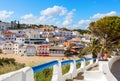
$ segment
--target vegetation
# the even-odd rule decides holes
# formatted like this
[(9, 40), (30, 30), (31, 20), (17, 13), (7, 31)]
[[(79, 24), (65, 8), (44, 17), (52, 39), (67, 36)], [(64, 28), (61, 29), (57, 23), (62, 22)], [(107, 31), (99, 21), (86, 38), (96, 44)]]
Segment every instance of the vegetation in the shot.
[(52, 78), (53, 68), (48, 68), (40, 72), (36, 73), (35, 73), (34, 77), (35, 81), (51, 81)]
[(12, 58), (0, 58), (0, 74), (3, 74), (8, 72), (17, 70), (21, 68), (25, 67), (25, 64), (21, 64), (14, 61), (16, 60)]
[(17, 28), (20, 29), (20, 24), (18, 20)]
[(60, 29), (62, 29), (62, 30), (66, 31), (70, 31), (68, 28), (64, 27)]
[(87, 60), (85, 63), (86, 66), (90, 64), (89, 60), (88, 62)]
[(75, 31), (77, 31), (81, 34), (83, 35), (85, 33), (90, 33), (90, 31), (88, 30), (76, 29), (72, 30)]
[[(2, 74), (13, 71), (17, 70), (21, 68), (25, 67), (25, 64), (21, 64), (14, 61), (16, 60), (12, 58), (0, 58), (0, 74)], [(48, 68), (44, 70), (34, 74), (34, 77), (35, 81), (51, 81), (53, 72), (53, 68)], [(69, 63), (68, 65), (62, 66), (62, 73), (64, 74), (68, 72), (70, 68), (70, 67)]]
[(79, 61), (76, 65), (77, 70), (79, 67), (80, 69), (81, 64)]
[(115, 45), (119, 42), (120, 38), (120, 17), (116, 16), (108, 16), (103, 18), (102, 18), (97, 21), (93, 22), (90, 23), (89, 28), (91, 32), (94, 36), (98, 37), (98, 40), (100, 41), (101, 47), (100, 54), (101, 56), (104, 52), (105, 51), (109, 50), (115, 43)]
[[(36, 75), (34, 75), (35, 81), (51, 81), (52, 78), (53, 68), (48, 68), (40, 72), (34, 74)], [(70, 68), (70, 67), (69, 63), (68, 65), (62, 66), (62, 74), (64, 74), (68, 72)]]
[(68, 64), (63, 66), (62, 67), (62, 74), (64, 74), (68, 72), (70, 68), (70, 64)]
[(2, 49), (0, 49), (0, 53), (2, 53)]

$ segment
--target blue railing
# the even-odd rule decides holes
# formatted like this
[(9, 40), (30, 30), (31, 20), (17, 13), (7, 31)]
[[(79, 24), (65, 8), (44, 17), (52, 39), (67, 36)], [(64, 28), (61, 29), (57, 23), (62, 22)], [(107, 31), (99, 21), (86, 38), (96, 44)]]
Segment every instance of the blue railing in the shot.
[(35, 73), (39, 72), (45, 69), (53, 66), (54, 65), (58, 64), (58, 61), (56, 60), (52, 61), (47, 63), (41, 64), (37, 66), (32, 67), (32, 68), (34, 72)]
[(80, 60), (76, 60), (76, 63), (84, 61), (83, 59), (78, 59)]
[(63, 61), (61, 62), (62, 66), (68, 64), (72, 63), (74, 61), (72, 60), (65, 60), (67, 61)]
[[(35, 73), (39, 72), (45, 69), (53, 66), (57, 64), (58, 64), (58, 60), (54, 60), (54, 61), (49, 62), (42, 64), (41, 64), (37, 66), (32, 67), (32, 68), (34, 72)], [(71, 62), (75, 62), (72, 60), (65, 60), (67, 61), (62, 61), (61, 64), (62, 66), (68, 64), (73, 63)], [(98, 58), (86, 58), (85, 61), (95, 60)], [(80, 59), (75, 61), (78, 62), (76, 63), (84, 61), (83, 59)]]
[(96, 60), (98, 58), (86, 58), (85, 61)]

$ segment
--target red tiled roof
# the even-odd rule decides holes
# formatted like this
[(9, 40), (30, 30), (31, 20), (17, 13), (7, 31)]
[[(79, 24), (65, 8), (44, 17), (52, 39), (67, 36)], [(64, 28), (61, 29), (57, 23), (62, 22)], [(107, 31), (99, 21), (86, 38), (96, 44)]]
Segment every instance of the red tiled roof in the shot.
[(24, 35), (20, 36), (16, 36), (19, 38), (28, 38), (28, 36), (27, 35)]
[(13, 42), (13, 44), (20, 44), (17, 42)]
[(4, 33), (4, 35), (8, 36), (16, 34), (14, 33), (6, 30), (2, 32)]

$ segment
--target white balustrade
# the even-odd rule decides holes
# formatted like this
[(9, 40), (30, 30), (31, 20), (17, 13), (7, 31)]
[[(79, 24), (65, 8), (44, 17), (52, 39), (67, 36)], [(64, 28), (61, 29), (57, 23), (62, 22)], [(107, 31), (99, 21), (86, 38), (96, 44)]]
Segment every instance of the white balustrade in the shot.
[[(62, 66), (61, 61), (57, 60), (58, 62), (58, 64), (53, 65), (53, 73), (52, 80), (50, 81), (65, 81), (67, 79), (72, 79), (77, 76), (78, 73), (80, 72), (84, 72), (85, 70), (90, 68), (94, 66), (93, 65), (97, 64), (98, 60), (97, 62), (97, 59), (95, 63), (93, 63), (93, 60), (89, 60), (90, 62), (90, 64), (86, 66), (85, 63), (86, 62), (84, 58), (83, 61), (79, 62), (81, 63), (81, 65), (77, 70), (76, 65), (76, 60), (71, 61), (73, 60), (71, 60), (70, 64), (70, 68), (69, 72), (63, 75), (62, 74)], [(30, 67), (26, 67), (21, 69), (20, 70), (11, 72), (6, 74), (0, 75), (0, 81), (34, 81), (34, 73), (32, 68)]]

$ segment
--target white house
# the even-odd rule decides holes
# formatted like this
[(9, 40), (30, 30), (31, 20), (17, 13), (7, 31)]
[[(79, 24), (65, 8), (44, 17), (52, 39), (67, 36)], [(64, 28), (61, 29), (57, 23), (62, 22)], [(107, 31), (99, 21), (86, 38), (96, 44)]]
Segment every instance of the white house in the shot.
[(60, 30), (58, 29), (59, 30), (55, 30), (55, 35), (58, 36), (62, 36), (69, 37), (73, 36), (73, 32), (71, 31)]
[(6, 54), (18, 54), (19, 52), (19, 43), (18, 42), (14, 42), (6, 41), (3, 45), (3, 53)]
[(16, 36), (15, 33), (11, 32), (7, 30), (6, 30), (4, 31), (3, 32), (3, 33), (5, 40), (11, 41), (15, 41), (16, 40)]
[(21, 29), (17, 30), (10, 30), (8, 31), (12, 32), (16, 34), (16, 36), (21, 36), (25, 34), (26, 32)]
[(28, 37), (25, 35), (21, 36), (17, 36), (15, 41), (21, 43), (25, 43), (25, 39)]
[(50, 53), (49, 56), (64, 56), (64, 53), (65, 51), (64, 47), (52, 46), (49, 48)]
[(78, 36), (76, 37), (81, 36), (79, 32), (77, 31), (72, 31), (72, 35), (74, 36)]
[(22, 45), (21, 47), (20, 45), (19, 52), (19, 53), (21, 56), (26, 54), (26, 45)]
[(10, 23), (2, 22), (0, 20), (0, 30), (3, 31), (1, 30), (6, 30), (10, 28), (11, 26), (11, 24)]
[(28, 45), (26, 48), (26, 55), (29, 56), (35, 56), (36, 54), (36, 47), (33, 45)]
[(89, 36), (86, 36), (82, 38), (82, 41), (86, 43), (91, 43), (90, 38)]

